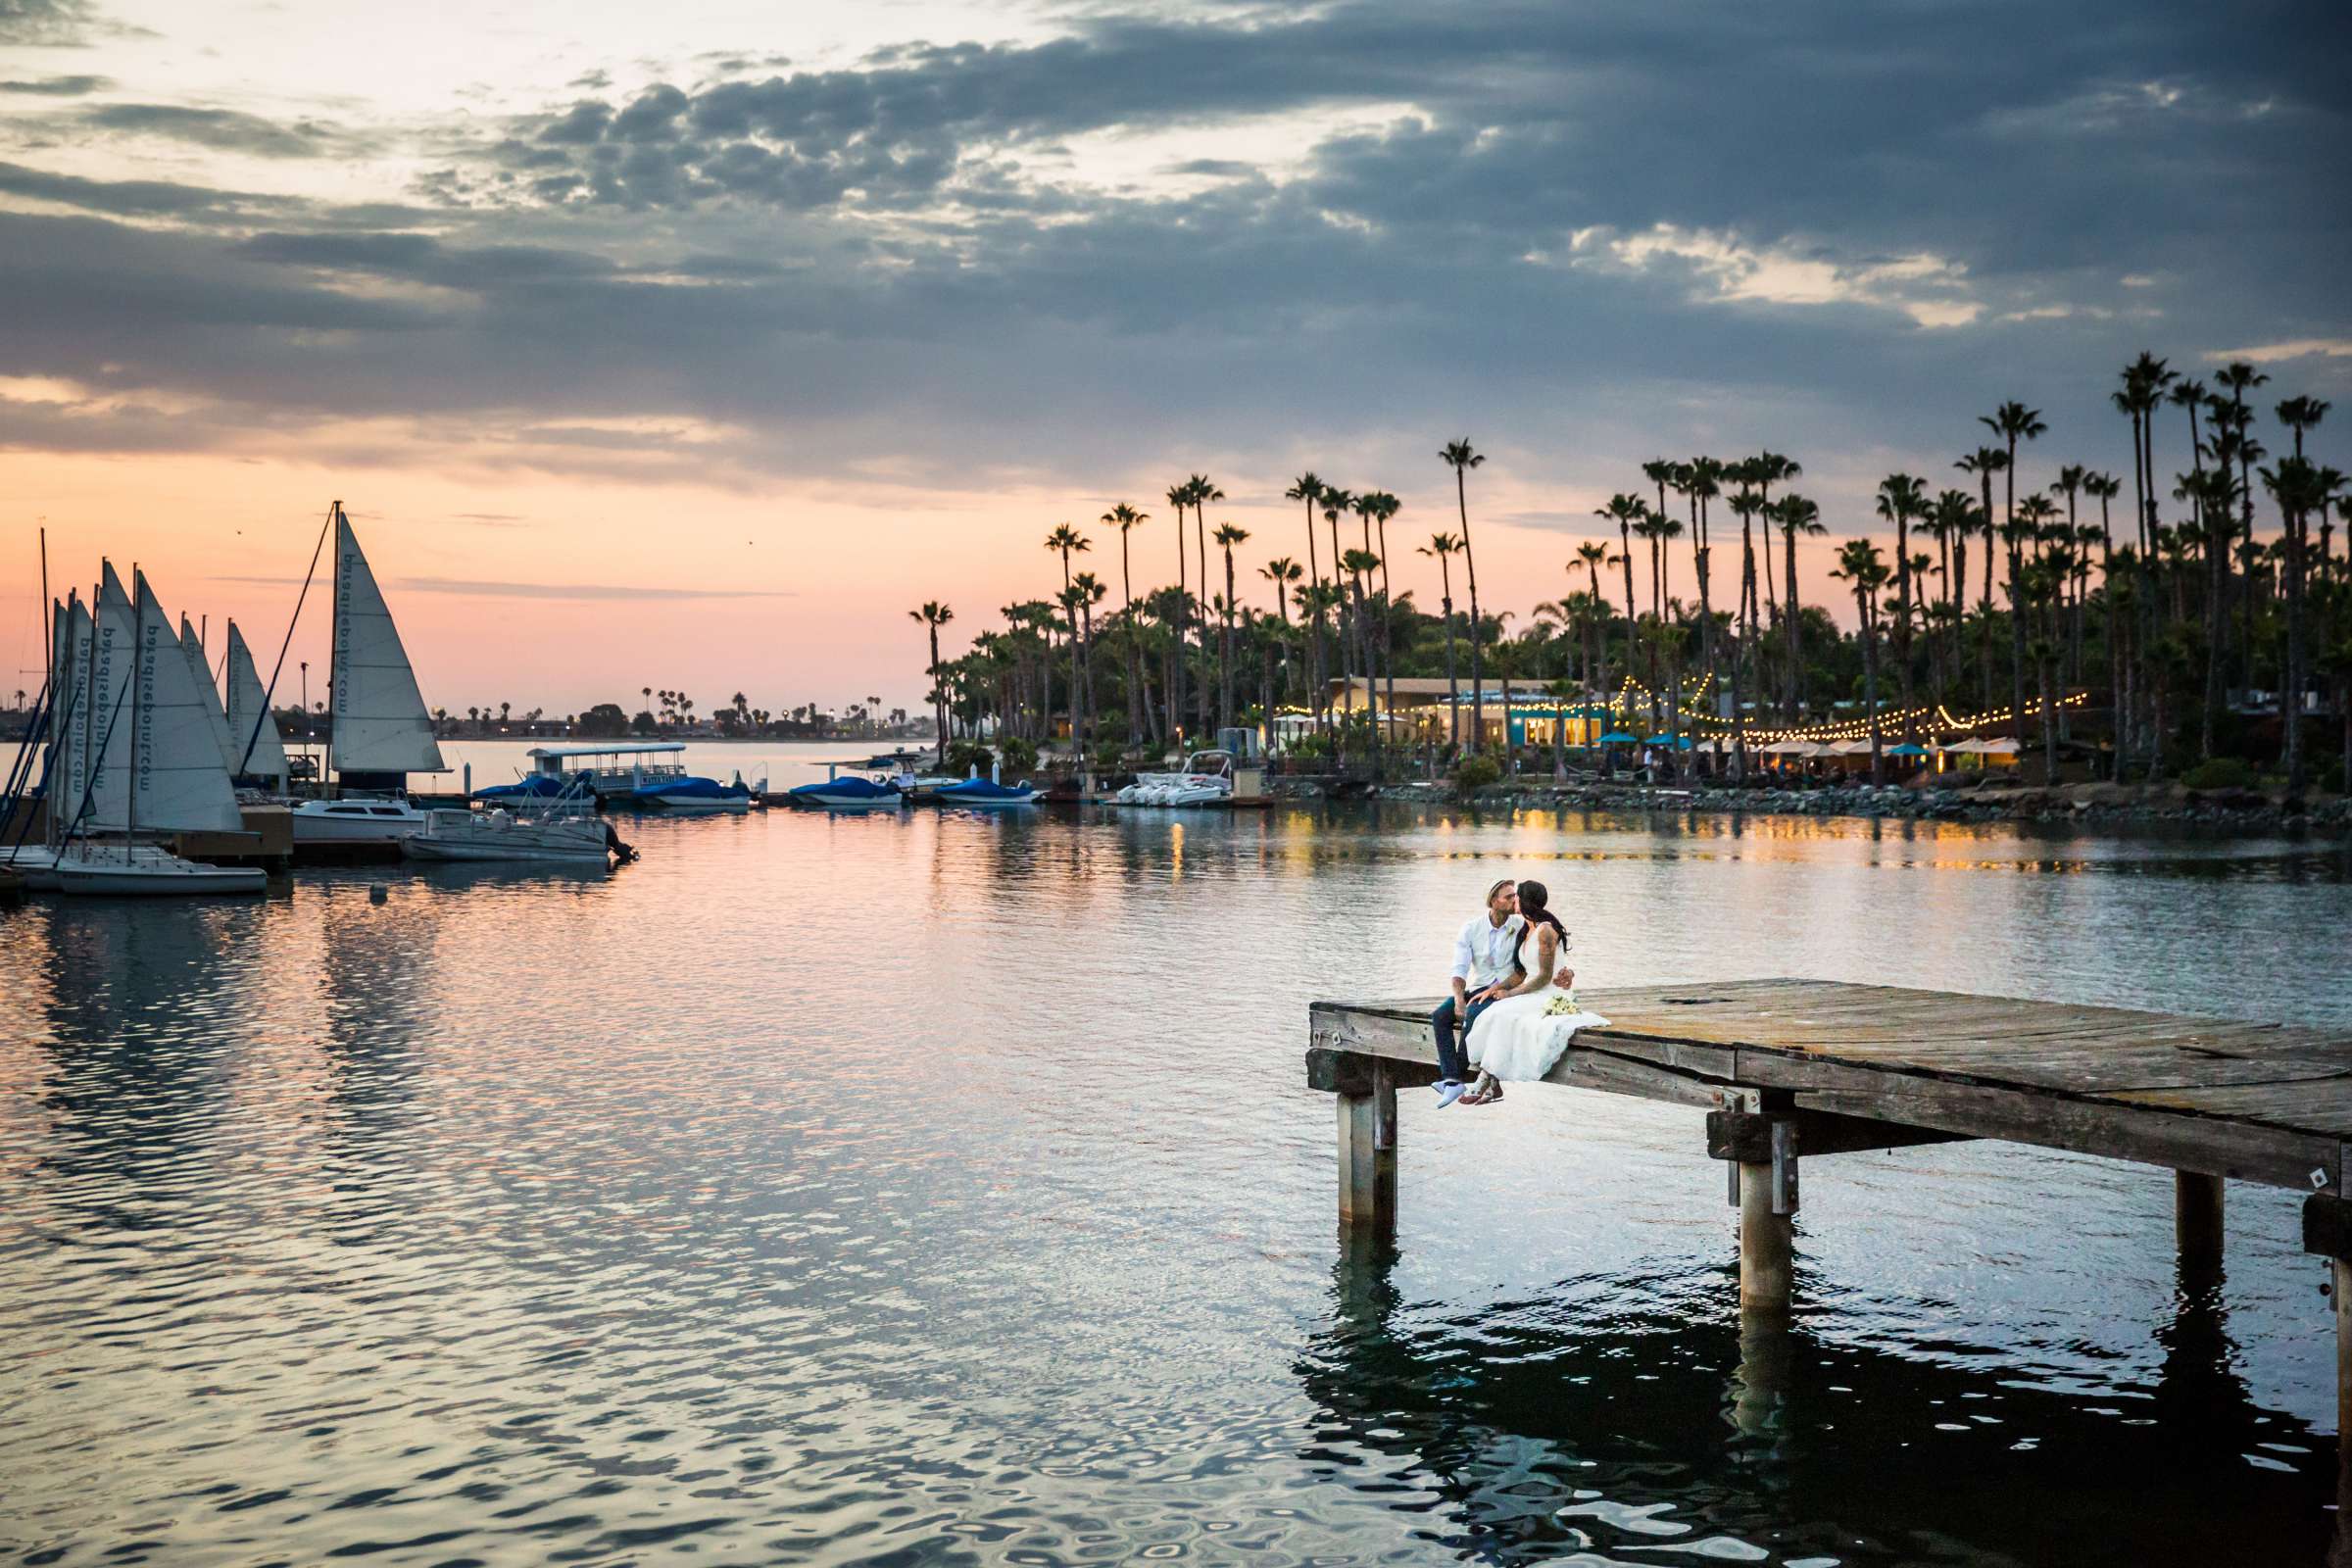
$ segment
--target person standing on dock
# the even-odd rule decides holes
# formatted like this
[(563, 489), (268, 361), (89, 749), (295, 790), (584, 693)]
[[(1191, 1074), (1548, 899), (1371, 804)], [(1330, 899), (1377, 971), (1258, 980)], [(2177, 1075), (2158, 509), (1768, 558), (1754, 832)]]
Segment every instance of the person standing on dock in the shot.
[(1517, 911), (1517, 880), (1507, 877), (1494, 884), (1488, 892), (1485, 910), (1465, 923), (1455, 939), (1450, 980), (1451, 996), (1431, 1013), (1441, 1075), (1435, 1087), (1440, 1109), (1451, 1104), (1466, 1092), (1468, 1065), (1461, 1042), (1480, 1013), (1523, 978), (1516, 964), (1520, 931), (1524, 923)]

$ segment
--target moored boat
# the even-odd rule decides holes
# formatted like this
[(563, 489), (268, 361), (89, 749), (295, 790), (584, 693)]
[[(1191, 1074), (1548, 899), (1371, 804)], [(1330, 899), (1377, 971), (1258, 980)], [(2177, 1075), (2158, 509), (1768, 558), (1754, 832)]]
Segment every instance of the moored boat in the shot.
[(438, 808), (428, 813), (424, 827), (400, 841), (404, 858), (430, 862), (545, 861), (603, 864), (612, 856), (625, 862), (637, 855), (581, 802), (566, 801), (535, 812), (511, 810), (499, 806), (483, 809)]
[(841, 810), (895, 809), (906, 803), (906, 794), (894, 782), (888, 782), (858, 773), (842, 773), (839, 764), (828, 764), (827, 780), (800, 785), (788, 792), (785, 799), (794, 807)]

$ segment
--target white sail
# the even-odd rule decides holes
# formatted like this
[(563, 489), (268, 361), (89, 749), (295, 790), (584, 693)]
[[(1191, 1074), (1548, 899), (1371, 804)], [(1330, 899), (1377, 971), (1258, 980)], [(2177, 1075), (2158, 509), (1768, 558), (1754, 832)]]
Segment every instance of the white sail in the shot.
[[(111, 765), (100, 789), (107, 805), (87, 824), (94, 831), (114, 830), (126, 819), (120, 806), (127, 792), (127, 820), (139, 831), (242, 830), (242, 819), (200, 687), (167, 616), (142, 574), (134, 574), (135, 613), (122, 615), (119, 582), (107, 585), (118, 603), (101, 602), (101, 620), (124, 620), (136, 639), (131, 692), (115, 731), (127, 739), (127, 768)], [(107, 755), (112, 765), (117, 750), (110, 744)]]
[(377, 584), (347, 520), (338, 512), (331, 696), (333, 763), (339, 772), (436, 772), (447, 771), (411, 664)]
[(225, 712), (213, 677), (208, 656), (191, 622), (183, 611), (179, 624), (178, 645), (196, 687), (224, 768), (233, 776), (237, 770), (238, 751), (231, 739)]
[(74, 837), (122, 831), (129, 821), (131, 734), (134, 727), (133, 614), (131, 604), (110, 564), (102, 564), (102, 576), (91, 612), (90, 645), (80, 670), (84, 712), (75, 724), (75, 758), (79, 775), (70, 793), (66, 820)]
[(85, 743), (88, 710), (87, 672), (91, 656), (92, 622), (87, 609), (75, 593), (56, 611), (57, 641), (53, 663), (56, 685), (48, 730), (51, 742), (45, 772), (51, 842), (55, 841), (64, 822), (78, 806), (87, 781)]
[(286, 788), (290, 769), (287, 755), (249, 651), (232, 619), (227, 630), (227, 721), (232, 744), (232, 774), (273, 778), (280, 792)]

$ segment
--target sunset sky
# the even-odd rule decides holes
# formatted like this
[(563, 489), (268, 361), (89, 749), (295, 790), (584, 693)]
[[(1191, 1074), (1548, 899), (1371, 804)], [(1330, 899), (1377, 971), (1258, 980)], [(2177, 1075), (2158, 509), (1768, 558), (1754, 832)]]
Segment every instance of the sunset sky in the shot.
[[(1474, 5), (840, 0), (770, 3), (0, 0), (0, 644), (39, 683), (38, 526), (59, 584), (136, 560), (172, 612), (238, 619), (257, 648), (274, 652), (327, 503), (346, 502), (400, 621), (429, 703), (572, 710), (654, 686), (782, 710), (804, 702), (920, 704), (919, 600), (951, 602), (950, 651), (1058, 577), (1042, 536), (1127, 499), (1154, 514), (1136, 538), (1138, 586), (1173, 576), (1164, 489), (1195, 470), (1221, 482), (1250, 568), (1304, 544), (1282, 490), (1298, 470), (1401, 495), (1399, 581), (1434, 606), (1435, 572), (1404, 548), (1453, 521), (1441, 443), (1466, 434), (1491, 456), (1470, 496), (1488, 606), (1518, 612), (1574, 586), (1562, 569), (1596, 506), (1655, 456), (1792, 454), (1834, 535), (1867, 531), (1877, 478), (1904, 467), (1942, 487), (1997, 401), (2024, 399), (2051, 424), (2024, 474), (2038, 485), (2069, 460), (2131, 476), (2127, 423), (2106, 405), (2119, 367), (2144, 348), (2198, 375), (2238, 355), (2270, 370), (2263, 403), (2308, 391), (2352, 424), (2351, 19), (2341, 5), (2127, 3), (1700, 6), (1656, 0)], [(2162, 471), (2187, 467), (2185, 417), (2159, 429)], [(1827, 541), (1810, 547), (1808, 597), (1830, 602)], [(324, 663), (324, 622), (309, 613), (294, 654)], [(1117, 588), (1115, 537), (1094, 563)]]

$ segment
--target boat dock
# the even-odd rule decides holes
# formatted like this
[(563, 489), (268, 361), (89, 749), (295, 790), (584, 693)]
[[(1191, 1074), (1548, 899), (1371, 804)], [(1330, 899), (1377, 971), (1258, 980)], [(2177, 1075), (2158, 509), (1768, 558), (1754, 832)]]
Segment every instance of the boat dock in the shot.
[[(1742, 1343), (1786, 1328), (1790, 1308), (1800, 1163), (1807, 1158), (1962, 1139), (1993, 1139), (2150, 1164), (2173, 1172), (2180, 1269), (2185, 1281), (2218, 1279), (2224, 1233), (2224, 1178), (2300, 1195), (2305, 1250), (2329, 1259), (2336, 1337), (2338, 1434), (2352, 1428), (2352, 1034), (2061, 1004), (1795, 978), (1662, 986), (1586, 993), (1585, 1004), (1612, 1021), (1580, 1033), (1545, 1081), (1690, 1106), (1704, 1113), (1704, 1154), (1725, 1162), (1729, 1200), (1738, 1207)], [(1398, 1132), (1396, 1090), (1437, 1080), (1430, 999), (1310, 1004), (1309, 1088), (1336, 1095), (1340, 1220), (1348, 1233), (1394, 1231)], [(2352, 1442), (2340, 1437), (2347, 1498), (2352, 1498)]]

